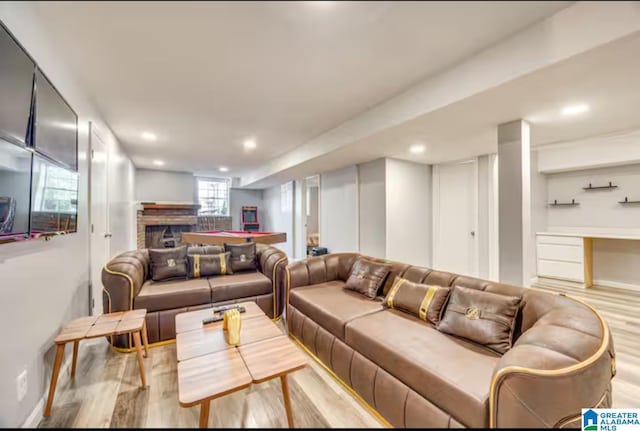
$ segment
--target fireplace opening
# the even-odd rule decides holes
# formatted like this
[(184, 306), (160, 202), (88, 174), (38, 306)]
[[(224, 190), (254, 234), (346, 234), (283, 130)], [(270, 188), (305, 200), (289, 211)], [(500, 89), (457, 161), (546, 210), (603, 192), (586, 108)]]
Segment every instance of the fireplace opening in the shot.
[(147, 225), (145, 228), (145, 248), (170, 248), (182, 245), (182, 232), (189, 232), (193, 229), (191, 225)]

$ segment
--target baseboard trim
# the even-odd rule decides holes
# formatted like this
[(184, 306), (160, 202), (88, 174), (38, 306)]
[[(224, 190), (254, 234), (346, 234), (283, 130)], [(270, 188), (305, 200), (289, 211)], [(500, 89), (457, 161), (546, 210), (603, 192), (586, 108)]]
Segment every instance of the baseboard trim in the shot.
[(626, 283), (618, 282), (607, 280), (593, 280), (594, 285), (619, 289), (629, 290), (640, 291), (640, 285), (635, 285)]
[(20, 428), (37, 428), (42, 418), (44, 412), (44, 408), (45, 404), (46, 394), (41, 397), (36, 405), (30, 414)]
[[(23, 428), (37, 428), (43, 417), (45, 405), (48, 395), (49, 385), (47, 385), (44, 392), (27, 418), (20, 427)], [(69, 378), (69, 369), (73, 358), (70, 355), (63, 363), (60, 370), (58, 383), (57, 387), (59, 388), (64, 385)], [(48, 383), (50, 383), (49, 379)]]

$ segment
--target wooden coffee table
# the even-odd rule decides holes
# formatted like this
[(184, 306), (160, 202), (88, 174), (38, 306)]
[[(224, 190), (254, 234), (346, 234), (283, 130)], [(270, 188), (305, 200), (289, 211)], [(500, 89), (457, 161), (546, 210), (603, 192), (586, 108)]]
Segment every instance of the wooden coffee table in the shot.
[(206, 428), (208, 424), (210, 401), (223, 396), (278, 377), (281, 381), (286, 414), (289, 427), (294, 427), (288, 387), (287, 375), (306, 366), (307, 362), (305, 357), (286, 335), (282, 333), (273, 321), (252, 301), (239, 304), (246, 308), (246, 312), (241, 314), (242, 320), (240, 343), (237, 347), (226, 343), (221, 321), (203, 326), (202, 319), (213, 316), (211, 308), (176, 315), (176, 343), (178, 366), (178, 382), (179, 402), (182, 407), (189, 407), (200, 404), (200, 428)]
[(134, 343), (137, 353), (137, 357), (141, 380), (142, 388), (146, 389), (146, 379), (143, 361), (141, 338), (144, 345), (145, 357), (149, 356), (148, 343), (148, 337), (146, 325), (146, 309), (134, 310), (79, 318), (68, 323), (54, 340), (57, 347), (56, 354), (44, 416), (49, 418), (60, 368), (64, 354), (66, 343), (73, 342), (74, 346), (71, 370), (71, 379), (75, 376), (79, 342), (84, 339), (126, 334), (132, 334)]

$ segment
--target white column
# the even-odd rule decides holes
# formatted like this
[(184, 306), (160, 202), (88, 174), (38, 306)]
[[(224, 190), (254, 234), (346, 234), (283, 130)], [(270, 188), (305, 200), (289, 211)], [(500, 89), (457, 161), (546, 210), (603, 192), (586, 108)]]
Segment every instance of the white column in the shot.
[(531, 251), (530, 169), (530, 128), (528, 123), (522, 120), (518, 120), (498, 125), (498, 174), (499, 196), (499, 269), (501, 282), (519, 285), (529, 285), (526, 279), (527, 265)]

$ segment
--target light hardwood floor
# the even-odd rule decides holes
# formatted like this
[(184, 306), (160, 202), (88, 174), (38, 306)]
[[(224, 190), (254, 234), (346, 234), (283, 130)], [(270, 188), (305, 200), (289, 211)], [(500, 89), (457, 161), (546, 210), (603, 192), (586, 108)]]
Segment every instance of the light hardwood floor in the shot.
[[(176, 348), (174, 344), (152, 348), (150, 358), (144, 359), (147, 372), (148, 386), (146, 390), (141, 389), (135, 353), (125, 354), (112, 351), (105, 339), (81, 343), (75, 380), (69, 380), (68, 370), (61, 374), (51, 415), (40, 422), (40, 428), (59, 427), (116, 427), (120, 428), (147, 427), (199, 427), (199, 407), (183, 408), (178, 404)], [(379, 428), (383, 426), (377, 419), (309, 356), (309, 367), (289, 375), (289, 388), (295, 426), (309, 428), (348, 427), (359, 428)], [(269, 381), (212, 401), (208, 427), (288, 427), (279, 378)]]
[[(198, 427), (199, 408), (181, 408), (178, 403), (177, 390), (176, 352), (174, 344), (151, 349), (151, 357), (145, 360), (149, 387), (143, 391), (140, 387), (135, 353), (124, 354), (111, 351), (104, 339), (81, 344), (75, 381), (68, 380), (68, 369), (60, 378), (51, 417), (41, 421), (40, 427)], [(640, 293), (596, 286), (586, 289), (564, 283), (545, 280), (534, 287), (556, 292), (564, 292), (588, 302), (601, 312), (609, 324), (613, 335), (617, 357), (617, 374), (613, 381), (614, 407), (637, 408), (640, 395)], [(329, 427), (383, 427), (380, 422), (310, 357), (307, 369), (293, 373), (290, 377), (290, 390), (296, 427), (324, 428)], [(279, 378), (212, 401), (209, 427), (286, 427), (286, 419)]]
[(619, 408), (638, 408), (640, 396), (640, 291), (635, 291), (598, 286), (594, 286), (586, 289), (575, 284), (545, 279), (541, 279), (533, 286), (538, 288), (555, 292), (562, 292), (582, 300), (588, 303), (598, 310), (608, 323), (613, 337), (616, 354), (616, 365), (617, 373), (613, 380), (613, 406)]

